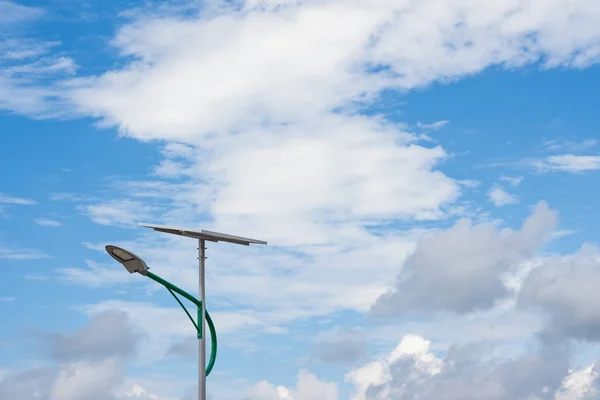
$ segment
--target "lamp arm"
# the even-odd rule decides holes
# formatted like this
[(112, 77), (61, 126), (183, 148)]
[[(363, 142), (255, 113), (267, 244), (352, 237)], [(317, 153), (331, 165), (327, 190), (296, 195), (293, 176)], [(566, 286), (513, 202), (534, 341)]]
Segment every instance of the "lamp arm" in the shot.
[(187, 299), (193, 303), (198, 307), (201, 307), (201, 302), (193, 296), (188, 293), (175, 285), (165, 280), (149, 271), (146, 271), (145, 277), (146, 276), (158, 283), (164, 286), (168, 289), (179, 294)]
[[(196, 329), (198, 339), (202, 338), (203, 333), (201, 327), (199, 327), (178, 297), (175, 294), (176, 292), (196, 305), (198, 309), (198, 321), (201, 321), (202, 302), (183, 290), (169, 282), (150, 272), (146, 271), (144, 275), (165, 287), (180, 305)], [(217, 347), (217, 341), (216, 330), (213, 322), (208, 312), (205, 309), (205, 316), (211, 336), (211, 354), (208, 365), (206, 369), (206, 376), (208, 376), (212, 370), (216, 361)]]
[[(201, 337), (201, 330), (196, 323), (189, 313), (186, 308), (183, 304), (171, 289), (167, 287), (167, 289), (179, 304), (186, 314), (196, 329), (197, 333), (198, 331), (198, 336)], [(199, 307), (198, 310), (201, 310), (201, 307)], [(200, 319), (201, 318), (197, 319), (200, 320)]]

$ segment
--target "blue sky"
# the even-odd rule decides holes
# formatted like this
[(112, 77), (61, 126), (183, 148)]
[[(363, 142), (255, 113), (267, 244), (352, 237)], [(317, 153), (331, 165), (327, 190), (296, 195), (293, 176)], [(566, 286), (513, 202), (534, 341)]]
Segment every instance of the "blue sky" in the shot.
[(192, 326), (167, 292), (141, 276), (128, 274), (103, 251), (106, 244), (117, 244), (143, 257), (155, 273), (197, 294), (196, 246), (192, 240), (152, 232), (136, 224), (146, 222), (206, 229), (268, 240), (266, 248), (208, 244), (207, 305), (219, 333), (219, 357), (207, 384), (211, 400), (395, 400), (448, 398), (588, 400), (599, 397), (600, 375), (597, 370), (600, 315), (596, 289), (600, 283), (600, 259), (597, 204), (600, 137), (596, 98), (600, 87), (600, 6), (593, 1), (572, 0), (568, 9), (559, 0), (429, 1), (292, 1), (282, 0), (137, 2), (0, 1), (0, 270), (0, 399), (188, 400), (194, 398), (196, 350)]

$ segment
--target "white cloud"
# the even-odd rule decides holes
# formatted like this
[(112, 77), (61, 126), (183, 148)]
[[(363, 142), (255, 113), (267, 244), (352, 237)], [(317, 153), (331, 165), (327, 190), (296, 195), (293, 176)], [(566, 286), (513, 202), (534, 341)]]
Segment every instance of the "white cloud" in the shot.
[[(134, 60), (120, 69), (70, 82), (66, 92), (82, 113), (97, 117), (104, 124), (117, 126), (121, 133), (141, 140), (160, 139), (179, 147), (166, 150), (161, 170), (174, 175), (179, 167), (172, 162), (188, 162), (185, 183), (173, 186), (162, 181), (147, 184), (139, 193), (173, 201), (173, 213), (160, 216), (166, 223), (190, 226), (202, 222), (210, 228), (269, 240), (270, 248), (248, 263), (242, 254), (211, 253), (211, 259), (232, 269), (215, 269), (211, 286), (220, 297), (268, 309), (274, 324), (287, 318), (327, 313), (342, 307), (364, 311), (383, 291), (411, 247), (413, 242), (384, 232), (392, 223), (442, 218), (452, 214), (451, 204), (460, 196), (460, 184), (435, 169), (448, 156), (442, 147), (426, 148), (401, 127), (375, 117), (355, 115), (354, 99), (368, 106), (382, 88), (409, 89), (429, 83), (468, 76), (495, 64), (513, 67), (543, 59), (542, 66), (580, 66), (595, 63), (600, 6), (593, 1), (575, 0), (567, 11), (558, 0), (539, 2), (517, 0), (480, 3), (464, 0), (415, 2), (378, 0), (360, 2), (339, 0), (316, 2), (283, 2), (279, 8), (272, 2), (245, 2), (241, 11), (222, 10), (205, 14), (139, 16), (119, 29), (113, 43), (122, 55)], [(193, 268), (167, 268), (182, 257), (175, 253), (179, 245), (161, 255), (140, 241), (140, 253), (161, 261), (167, 278), (181, 274), (194, 282)], [(371, 73), (373, 66), (388, 66), (379, 73)], [(319, 276), (322, 284), (314, 285), (314, 276)], [(203, 216), (190, 222), (191, 213)]]
[[(321, 246), (303, 246), (290, 251), (271, 246), (250, 248), (225, 244), (208, 244), (207, 287), (210, 287), (212, 304), (228, 304), (227, 311), (240, 311), (260, 322), (257, 327), (267, 329), (285, 324), (299, 318), (325, 315), (342, 308), (365, 312), (379, 295), (385, 291), (388, 282), (395, 276), (402, 261), (413, 249), (415, 239), (421, 232), (385, 233), (381, 236), (371, 235), (361, 230), (353, 236)], [(149, 232), (136, 241), (115, 243), (142, 256), (155, 273), (192, 293), (197, 293), (196, 243), (188, 238), (179, 238), (153, 232)], [(84, 277), (87, 271), (83, 270), (70, 274)], [(106, 278), (101, 284), (111, 285), (110, 277)], [(227, 231), (236, 234), (246, 234), (242, 231)], [(210, 224), (203, 229), (216, 229)], [(315, 284), (315, 276), (319, 276), (319, 284)], [(214, 306), (209, 303), (209, 310), (214, 310)], [(86, 280), (79, 279), (79, 283), (85, 284)], [(98, 250), (104, 252), (101, 245)]]
[(53, 257), (40, 250), (34, 249), (25, 248), (17, 247), (13, 245), (6, 245), (0, 242), (0, 259), (23, 260), (30, 260), (51, 258)]
[(215, 191), (211, 208), (216, 224), (225, 228), (235, 224), (237, 228), (256, 232), (269, 238), (274, 244), (285, 245), (328, 243), (343, 237), (366, 221), (373, 220), (404, 218), (423, 220), (438, 218), (444, 214), (441, 208), (455, 199), (459, 193), (458, 184), (432, 168), (447, 155), (441, 148), (426, 148), (411, 143), (411, 137), (395, 129), (361, 117), (331, 117), (323, 117), (319, 124), (300, 127), (277, 129), (273, 132), (265, 131), (247, 132), (244, 138), (236, 138), (229, 142), (226, 152), (219, 152), (200, 172), (212, 182)]
[[(63, 92), (79, 111), (119, 127), (121, 133), (142, 140), (159, 139), (168, 141), (156, 171), (158, 176), (187, 178), (184, 183), (138, 182), (134, 196), (158, 197), (171, 202), (172, 210), (159, 215), (158, 209), (141, 201), (116, 200), (81, 207), (98, 224), (128, 226), (151, 217), (192, 227), (199, 222), (227, 231), (267, 239), (273, 247), (259, 250), (210, 245), (208, 282), (213, 300), (247, 307), (213, 313), (220, 333), (251, 327), (272, 331), (297, 318), (323, 315), (342, 309), (365, 311), (386, 289), (420, 234), (391, 234), (387, 228), (395, 222), (443, 218), (460, 193), (460, 184), (435, 169), (448, 156), (442, 147), (427, 148), (400, 127), (372, 117), (352, 116), (351, 100), (371, 101), (382, 88), (406, 89), (470, 75), (493, 65), (512, 67), (544, 59), (543, 66), (583, 66), (598, 62), (600, 4), (592, 0), (572, 0), (566, 8), (563, 1), (501, 0), (478, 2), (469, 0), (395, 1), (390, 0), (290, 2), (282, 1), (246, 1), (241, 12), (224, 12), (198, 17), (142, 17), (120, 29), (114, 43), (123, 55), (136, 61), (99, 76), (64, 82)], [(467, 232), (466, 240), (450, 242), (453, 271), (443, 270), (434, 289), (458, 296), (456, 303), (432, 299), (453, 309), (469, 308), (470, 301), (496, 295), (494, 289), (505, 287), (501, 275), (535, 251), (553, 216), (538, 209), (540, 218), (505, 236), (489, 225), (482, 228), (463, 222), (441, 236)], [(438, 400), (444, 390), (429, 390), (426, 379), (442, 374), (447, 363), (433, 354), (424, 338), (407, 337), (386, 360), (375, 362), (350, 378), (366, 397), (369, 383), (394, 393), (425, 393)], [(164, 354), (174, 337), (187, 337), (193, 327), (178, 308), (157, 307), (150, 304), (109, 301), (84, 308), (90, 315), (114, 308), (127, 312), (143, 330), (152, 333), (145, 352), (146, 361)], [(11, 96), (0, 100), (0, 107), (33, 114), (48, 110), (46, 99), (57, 91), (39, 88), (34, 81), (14, 81), (17, 72), (51, 77), (74, 72), (72, 61), (51, 56), (42, 63), (31, 62), (36, 46), (29, 51), (10, 53), (25, 60), (0, 87)], [(197, 276), (193, 243), (174, 240), (157, 241), (144, 235), (130, 245), (166, 278), (195, 291)], [(112, 385), (115, 370), (107, 364), (72, 366), (83, 380), (75, 382), (72, 375), (61, 373), (56, 398), (90, 398), (86, 390), (100, 391), (97, 385)], [(338, 399), (337, 385), (320, 381), (313, 375), (303, 371), (294, 390), (262, 382), (256, 388), (269, 399)], [(488, 387), (486, 374), (477, 375), (479, 364), (458, 377), (466, 383), (454, 398), (466, 399), (470, 391), (485, 399), (522, 398), (509, 390), (503, 398), (498, 388), (512, 380), (497, 372)], [(86, 276), (87, 269), (65, 268), (57, 271), (71, 282), (100, 287), (118, 279), (109, 271), (90, 263), (94, 276)], [(481, 284), (475, 291), (460, 292), (462, 281), (448, 288), (448, 274), (466, 265), (467, 290)], [(412, 387), (394, 384), (404, 361), (411, 365), (408, 376), (424, 380)], [(380, 74), (366, 73), (366, 66), (389, 66)], [(560, 359), (546, 358), (548, 368), (563, 366)], [(531, 363), (544, 381), (545, 375), (535, 360)], [(449, 258), (442, 255), (434, 264), (446, 264)], [(94, 367), (101, 376), (89, 383)], [(120, 280), (135, 278), (119, 271)], [(469, 247), (489, 240), (473, 252)], [(147, 395), (138, 389), (130, 396)], [(340, 106), (342, 113), (330, 112)]]
[(546, 240), (556, 224), (556, 211), (550, 209), (545, 202), (540, 202), (518, 231), (508, 229), (498, 230), (494, 225), (489, 223), (473, 226), (470, 220), (462, 219), (450, 229), (436, 233), (419, 241), (415, 251), (407, 258), (401, 271), (390, 289), (377, 299), (371, 310), (376, 314), (387, 316), (396, 316), (422, 312), (449, 311), (457, 313), (466, 313), (493, 307), (498, 301), (508, 297), (511, 291), (504, 281), (505, 274), (515, 271), (521, 263), (534, 256), (540, 245)]
[(1, 0), (0, 3), (0, 26), (6, 24), (15, 24), (25, 22), (34, 19), (38, 18), (42, 13), (40, 9), (24, 6), (14, 2), (5, 0)]
[(439, 129), (448, 124), (451, 121), (445, 120), (441, 120), (436, 122), (428, 124), (419, 122), (417, 123), (417, 127), (425, 129), (429, 129), (434, 130)]
[(66, 105), (61, 99), (61, 91), (56, 89), (51, 80), (72, 76), (76, 70), (76, 66), (73, 60), (58, 51), (60, 43), (56, 42), (35, 40), (27, 36), (28, 28), (42, 17), (46, 13), (40, 8), (29, 7), (10, 1), (2, 0), (0, 4), (0, 110), (5, 110), (33, 116), (49, 116), (56, 115)]
[(112, 286), (120, 284), (130, 284), (134, 282), (125, 272), (114, 263), (110, 264), (99, 264), (92, 261), (87, 261), (87, 268), (80, 268), (72, 267), (55, 269), (55, 273), (63, 280), (69, 283), (78, 284), (93, 287), (103, 287)]
[(315, 375), (307, 371), (303, 370), (298, 374), (296, 388), (291, 390), (283, 386), (276, 387), (272, 384), (265, 381), (260, 382), (248, 390), (247, 394), (251, 400), (312, 400), (316, 399), (323, 400), (338, 400), (338, 389), (336, 383), (320, 381)]
[[(345, 380), (354, 385), (356, 391), (350, 400), (359, 400), (376, 399), (368, 394), (370, 388), (374, 385), (384, 385), (392, 380), (390, 369), (395, 363), (405, 360), (410, 360), (415, 371), (419, 373), (431, 376), (439, 373), (443, 365), (443, 361), (430, 352), (429, 349), (431, 342), (417, 335), (406, 335), (391, 353), (386, 357), (379, 360), (373, 361), (346, 374)], [(391, 397), (390, 389), (384, 389), (377, 398), (383, 400)], [(414, 375), (408, 375), (406, 380), (415, 379)]]
[(494, 204), (494, 205), (498, 207), (510, 204), (515, 204), (519, 202), (517, 197), (507, 192), (501, 187), (496, 185), (488, 193), (489, 198)]
[(378, 348), (397, 343), (398, 339), (406, 335), (417, 335), (429, 338), (432, 342), (431, 351), (437, 354), (451, 346), (462, 346), (480, 342), (489, 343), (489, 354), (513, 355), (521, 351), (524, 343), (528, 343), (544, 326), (545, 321), (537, 312), (520, 312), (512, 308), (498, 306), (491, 310), (461, 315), (441, 314), (429, 317), (420, 315), (418, 321), (408, 321), (404, 319), (393, 321), (385, 321), (375, 329), (366, 332), (367, 343)]
[(140, 202), (127, 199), (121, 200), (112, 200), (102, 203), (81, 206), (78, 208), (94, 222), (101, 225), (110, 225), (126, 227), (135, 225), (141, 221), (146, 220), (152, 216), (156, 209), (155, 207), (144, 204)]
[(569, 375), (563, 380), (561, 387), (557, 393), (556, 392), (555, 400), (590, 400), (599, 394), (595, 385), (600, 375), (596, 361), (590, 365), (580, 369), (571, 371)]
[[(543, 59), (546, 67), (563, 66), (583, 67), (598, 62), (600, 6), (592, 0), (573, 0), (567, 10), (561, 1), (496, 0), (485, 4), (466, 0), (409, 2), (381, 0), (361, 2), (339, 0), (320, 2), (285, 3), (283, 7), (263, 7), (264, 3), (245, 3), (242, 12), (228, 11), (183, 19), (170, 16), (144, 18), (121, 28), (114, 43), (123, 54), (137, 59), (124, 68), (73, 84), (72, 99), (83, 112), (102, 118), (106, 123), (118, 125), (124, 133), (141, 139), (166, 138), (197, 142), (212, 132), (222, 134), (269, 121), (276, 123), (302, 120), (359, 98), (364, 94), (371, 95), (385, 87), (413, 88), (435, 81), (461, 77), (478, 72), (492, 65), (519, 66)], [(367, 66), (381, 65), (390, 67), (377, 75), (367, 71)]]
[(159, 166), (154, 169), (154, 174), (161, 177), (177, 177), (185, 174), (187, 167), (186, 163), (176, 162), (168, 159), (166, 160), (162, 160)]
[(30, 39), (18, 37), (6, 39), (0, 38), (0, 73), (0, 110), (6, 110), (37, 117), (50, 117), (66, 113), (65, 103), (60, 100), (62, 91), (56, 88), (53, 83), (48, 84), (47, 82), (73, 75), (77, 68), (72, 59), (57, 52), (57, 47), (61, 44), (54, 42), (41, 42)]
[(71, 193), (54, 193), (49, 196), (50, 201), (79, 201), (92, 200), (92, 198)]
[(344, 365), (352, 365), (364, 358), (366, 354), (366, 344), (364, 332), (360, 328), (348, 329), (343, 329), (339, 327), (335, 327), (334, 329), (318, 334), (316, 342), (309, 360), (324, 363), (336, 363)]
[(49, 345), (52, 363), (45, 363), (19, 371), (15, 369), (0, 374), (0, 394), (2, 398), (30, 400), (38, 399), (49, 400), (78, 400), (82, 399), (95, 400), (125, 400), (129, 399), (150, 400), (166, 400), (153, 395), (137, 386), (128, 393), (123, 387), (126, 383), (131, 386), (126, 380), (127, 364), (139, 343), (140, 335), (124, 314), (112, 311), (102, 314), (92, 319), (89, 324), (77, 331), (69, 334), (51, 334), (45, 336)]
[(174, 142), (170, 142), (165, 145), (161, 151), (164, 157), (160, 162), (160, 164), (154, 168), (153, 173), (160, 177), (171, 178), (185, 176), (189, 177), (190, 173), (190, 163), (194, 161), (194, 156), (198, 154), (193, 146), (183, 144)]
[(35, 221), (34, 222), (39, 225), (49, 227), (58, 227), (62, 225), (63, 224), (59, 221), (45, 218), (37, 218), (33, 220)]
[[(483, 399), (505, 400), (555, 399), (555, 395), (566, 386), (560, 382), (568, 376), (568, 356), (561, 348), (541, 348), (532, 352), (519, 354), (514, 357), (503, 355), (499, 357), (489, 354), (489, 348), (483, 344), (473, 344), (462, 346), (452, 346), (446, 349), (443, 356), (438, 356), (431, 351), (429, 341), (417, 335), (406, 335), (391, 353), (354, 370), (346, 374), (346, 381), (354, 385), (355, 391), (351, 399), (358, 400), (421, 399), (426, 400), (442, 399), (447, 400)], [(570, 399), (583, 400), (579, 397), (566, 397)]]
[[(132, 302), (116, 300), (111, 300), (100, 303), (77, 307), (91, 317), (110, 311), (117, 310), (126, 314), (132, 322), (144, 336), (145, 340), (140, 341), (138, 348), (138, 363), (148, 364), (161, 359), (168, 354), (177, 354), (176, 348), (197, 348), (197, 341), (186, 341), (196, 331), (184, 312), (173, 300), (174, 305), (170, 307), (159, 306), (148, 302)], [(232, 311), (215, 311), (208, 302), (207, 308), (216, 327), (220, 340), (234, 332), (238, 332), (250, 328), (257, 328), (263, 331), (269, 327), (269, 322), (262, 318), (257, 312), (240, 310)], [(193, 305), (182, 299), (189, 311), (193, 310)], [(140, 295), (148, 296), (148, 292)], [(157, 321), (162, 321), (158, 325)]]
[(596, 170), (600, 170), (600, 156), (566, 154), (564, 155), (551, 156), (541, 160), (535, 160), (531, 161), (531, 165), (535, 168), (543, 172), (550, 171), (562, 171), (575, 173), (580, 172)]
[(518, 177), (502, 176), (500, 179), (509, 183), (509, 184), (513, 186), (517, 186), (522, 182), (524, 178), (521, 176)]
[(540, 266), (534, 269), (524, 282), (520, 295), (519, 304), (525, 307), (542, 310), (549, 319), (544, 330), (544, 337), (554, 340), (565, 338), (574, 338), (579, 340), (596, 342), (600, 340), (600, 314), (596, 292), (596, 288), (600, 285), (600, 251), (597, 247), (586, 243), (580, 250), (573, 254), (560, 257), (556, 256), (548, 259)]
[(21, 205), (34, 205), (38, 204), (37, 202), (31, 199), (23, 198), (16, 197), (1, 193), (0, 194), (0, 203), (6, 204)]
[(172, 142), (166, 144), (162, 150), (162, 153), (167, 157), (173, 159), (177, 159), (192, 160), (194, 157), (195, 151), (194, 147), (180, 143)]
[[(81, 112), (97, 117), (106, 124), (119, 126), (121, 133), (141, 140), (166, 139), (162, 171), (173, 175), (179, 166), (165, 162), (189, 162), (186, 183), (174, 186), (161, 181), (138, 191), (172, 201), (174, 211), (159, 218), (170, 223), (198, 224), (189, 220), (189, 213), (202, 214), (203, 222), (221, 230), (267, 239), (271, 245), (294, 247), (295, 253), (271, 253), (251, 262), (255, 269), (227, 268), (214, 274), (215, 292), (234, 301), (250, 298), (254, 307), (267, 307), (273, 315), (319, 315), (342, 307), (363, 310), (382, 293), (412, 245), (406, 238), (372, 233), (395, 222), (443, 218), (460, 193), (460, 184), (435, 169), (446, 157), (445, 149), (424, 147), (400, 127), (374, 117), (350, 115), (357, 110), (349, 105), (354, 99), (368, 104), (382, 88), (409, 89), (436, 81), (464, 77), (494, 65), (517, 66), (544, 58), (545, 66), (594, 64), (600, 8), (594, 1), (575, 0), (567, 11), (558, 0), (539, 2), (520, 0), (479, 3), (465, 0), (412, 2), (379, 0), (361, 2), (340, 0), (319, 2), (283, 3), (280, 8), (264, 2), (245, 3), (242, 11), (228, 11), (188, 16), (139, 16), (120, 28), (113, 43), (122, 54), (134, 60), (120, 69), (65, 83), (65, 92)], [(94, 204), (83, 209), (101, 224), (132, 223), (155, 214), (140, 202)], [(167, 277), (183, 275), (193, 282), (193, 268), (166, 268), (182, 258), (173, 249), (160, 256), (146, 244), (141, 251), (163, 262)], [(214, 259), (245, 265), (239, 252), (229, 258), (218, 252)], [(279, 271), (293, 270), (294, 285), (282, 285), (290, 280)], [(380, 73), (366, 72), (370, 66), (389, 66)], [(316, 274), (322, 279), (322, 285), (313, 285)]]
[(545, 150), (552, 151), (575, 152), (579, 152), (587, 150), (596, 147), (599, 141), (591, 139), (579, 141), (572, 141), (561, 139), (556, 139), (554, 140), (549, 140), (545, 141), (542, 145)]

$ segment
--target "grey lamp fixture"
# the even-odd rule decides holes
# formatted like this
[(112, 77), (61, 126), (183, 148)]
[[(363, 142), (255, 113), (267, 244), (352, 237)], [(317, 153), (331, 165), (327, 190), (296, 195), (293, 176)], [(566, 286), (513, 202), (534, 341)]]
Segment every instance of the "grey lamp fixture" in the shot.
[(105, 248), (109, 255), (124, 266), (128, 272), (132, 273), (132, 274), (137, 272), (143, 275), (147, 275), (149, 268), (143, 260), (139, 257), (133, 253), (119, 247), (111, 245), (107, 245)]

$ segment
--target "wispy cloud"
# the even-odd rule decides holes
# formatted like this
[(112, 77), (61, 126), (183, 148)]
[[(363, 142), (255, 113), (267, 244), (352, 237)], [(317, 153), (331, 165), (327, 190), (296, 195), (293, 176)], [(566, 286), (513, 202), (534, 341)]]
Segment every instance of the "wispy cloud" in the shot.
[(529, 165), (542, 172), (552, 171), (579, 172), (591, 171), (600, 169), (600, 156), (564, 154), (566, 155), (562, 155), (552, 156), (542, 159), (533, 160), (529, 161)]
[(579, 141), (564, 140), (558, 139), (544, 141), (543, 146), (544, 150), (551, 151), (574, 152), (579, 152), (591, 149), (597, 147), (598, 141), (594, 139), (590, 139)]
[(10, 246), (0, 243), (0, 259), (23, 260), (45, 259), (53, 257), (44, 252), (36, 249), (23, 248), (12, 246)]
[(16, 197), (1, 193), (0, 194), (0, 203), (6, 204), (19, 205), (34, 205), (38, 204), (38, 202), (32, 199)]
[(41, 226), (52, 227), (58, 227), (62, 225), (63, 224), (59, 221), (45, 218), (37, 218), (33, 221), (37, 224)]
[(89, 201), (94, 200), (94, 198), (90, 196), (86, 195), (82, 195), (73, 193), (67, 193), (61, 192), (63, 193), (52, 193), (48, 198), (52, 201), (69, 201), (74, 202), (85, 201)]
[(181, 162), (174, 161), (169, 159), (161, 160), (160, 166), (159, 164), (153, 171), (155, 175), (168, 178), (171, 177), (176, 177), (180, 176), (185, 175), (188, 170), (188, 164)]
[(101, 225), (111, 225), (125, 227), (133, 226), (142, 220), (146, 220), (151, 217), (156, 210), (156, 207), (152, 206), (136, 201), (126, 199), (122, 200), (111, 200), (104, 203), (99, 203), (88, 205), (78, 207), (81, 212), (89, 217), (94, 222)]
[(513, 186), (517, 186), (522, 182), (524, 178), (521, 176), (517, 177), (503, 176), (500, 179), (503, 181), (507, 182), (511, 185)]
[(441, 128), (449, 123), (451, 121), (446, 120), (442, 120), (437, 122), (426, 124), (428, 123), (423, 123), (419, 122), (417, 123), (417, 127), (425, 129), (436, 130)]
[(1, 0), (0, 5), (0, 110), (7, 110), (23, 114), (35, 116), (52, 116), (63, 112), (64, 102), (60, 100), (62, 91), (57, 88), (55, 80), (72, 76), (77, 68), (73, 59), (59, 51), (60, 42), (42, 40), (29, 36), (27, 28), (43, 15), (44, 11), (39, 8), (27, 7), (14, 2)]
[(0, 25), (6, 25), (17, 24), (33, 20), (39, 18), (44, 12), (38, 8), (29, 7), (7, 0), (0, 0)]
[(56, 269), (55, 272), (63, 281), (67, 283), (81, 285), (91, 287), (105, 287), (126, 284), (132, 284), (137, 283), (119, 266), (114, 264), (110, 265), (99, 264), (92, 261), (86, 261), (87, 268), (83, 268), (69, 267)]

